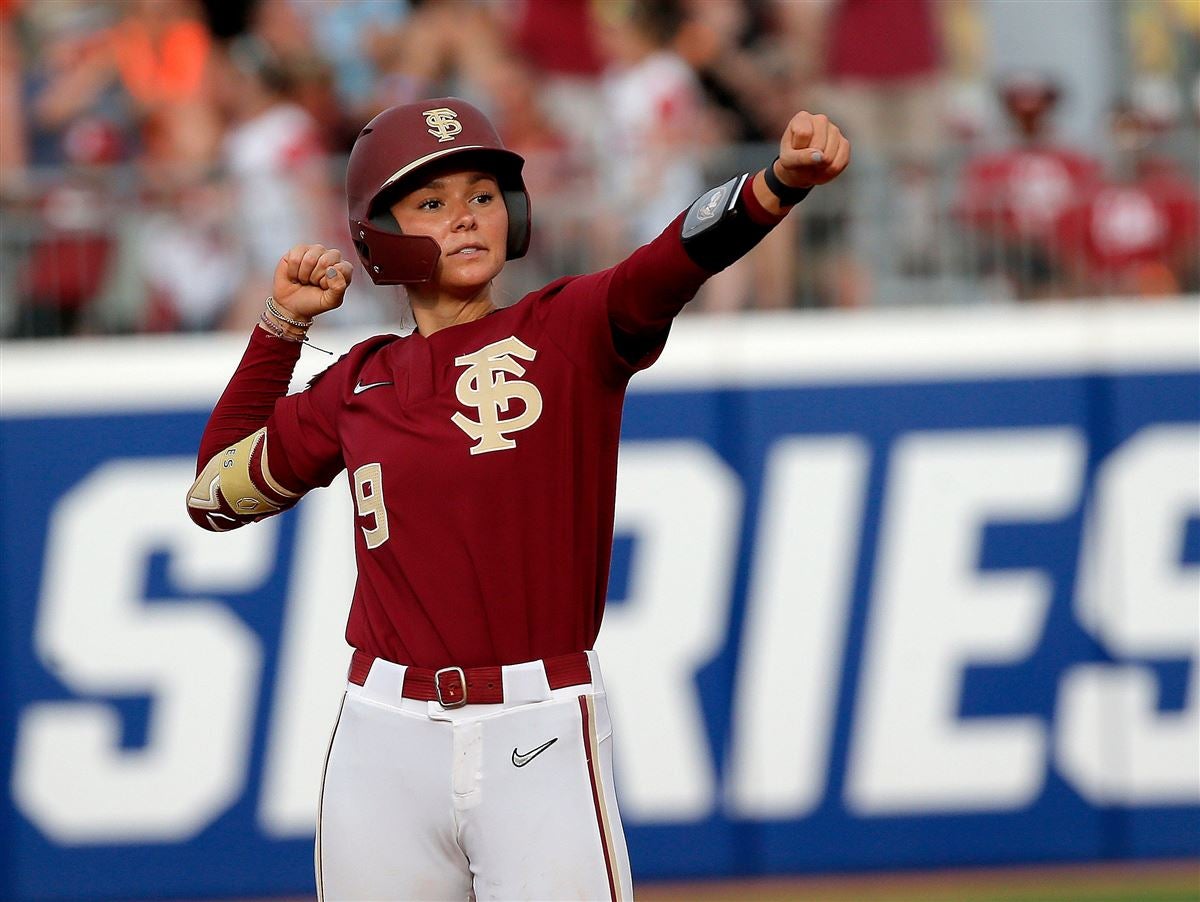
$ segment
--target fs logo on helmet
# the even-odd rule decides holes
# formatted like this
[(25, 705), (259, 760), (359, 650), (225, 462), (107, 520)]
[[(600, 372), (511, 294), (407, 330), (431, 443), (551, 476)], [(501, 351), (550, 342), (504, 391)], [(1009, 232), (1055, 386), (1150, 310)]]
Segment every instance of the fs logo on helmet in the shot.
[(450, 141), (461, 132), (463, 127), (459, 121), (457, 112), (448, 108), (439, 108), (423, 111), (428, 128), (429, 133), (438, 139), (439, 143)]

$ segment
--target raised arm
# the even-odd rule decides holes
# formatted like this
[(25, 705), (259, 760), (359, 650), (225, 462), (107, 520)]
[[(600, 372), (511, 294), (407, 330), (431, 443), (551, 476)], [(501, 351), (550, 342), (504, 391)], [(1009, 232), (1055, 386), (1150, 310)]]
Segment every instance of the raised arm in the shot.
[(212, 413), (200, 443), (196, 480), (186, 496), (189, 515), (202, 528), (224, 532), (291, 507), (307, 487), (269, 439), (268, 421), (279, 399), (286, 394), (291, 374), (314, 315), (340, 306), (352, 275), (352, 264), (342, 260), (339, 251), (318, 245), (298, 245), (282, 257), (275, 272), (272, 295), (238, 367)]
[(777, 160), (751, 177), (740, 176), (706, 192), (657, 237), (610, 271), (609, 314), (614, 336), (623, 355), (632, 361), (644, 355), (707, 278), (746, 255), (813, 187), (831, 182), (849, 165), (851, 143), (825, 115), (799, 112), (791, 119), (781, 139)]

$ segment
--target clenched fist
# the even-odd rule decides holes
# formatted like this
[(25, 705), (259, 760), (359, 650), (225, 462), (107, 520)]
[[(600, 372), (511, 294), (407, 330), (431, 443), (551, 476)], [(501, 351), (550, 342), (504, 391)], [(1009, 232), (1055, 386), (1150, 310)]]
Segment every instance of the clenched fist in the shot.
[(802, 188), (825, 184), (837, 177), (848, 165), (850, 158), (850, 143), (838, 127), (822, 114), (813, 114), (803, 111), (795, 114), (790, 121), (780, 142), (779, 162), (775, 164), (775, 174), (785, 184), (791, 187)]
[(311, 320), (314, 316), (340, 306), (352, 278), (353, 264), (342, 259), (341, 251), (317, 244), (293, 246), (280, 260), (275, 270), (273, 282), (273, 295), (276, 304), (284, 313), (303, 320)]

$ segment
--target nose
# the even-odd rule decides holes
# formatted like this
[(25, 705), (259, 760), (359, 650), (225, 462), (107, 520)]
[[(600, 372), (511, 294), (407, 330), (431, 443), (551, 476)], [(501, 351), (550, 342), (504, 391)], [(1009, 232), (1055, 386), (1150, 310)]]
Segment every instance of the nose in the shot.
[(457, 232), (471, 230), (476, 227), (476, 222), (474, 211), (469, 202), (465, 201), (460, 201), (454, 211), (454, 219), (453, 230)]

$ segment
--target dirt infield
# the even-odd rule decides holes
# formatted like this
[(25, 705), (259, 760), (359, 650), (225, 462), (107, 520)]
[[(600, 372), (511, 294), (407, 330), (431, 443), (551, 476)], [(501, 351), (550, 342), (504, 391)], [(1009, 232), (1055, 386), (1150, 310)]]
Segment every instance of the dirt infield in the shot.
[(640, 882), (635, 891), (640, 902), (799, 902), (1200, 902), (1200, 861), (1187, 860), (1156, 863), (1078, 865), (1028, 868), (984, 869), (841, 876), (785, 878), (760, 880), (671, 883)]

